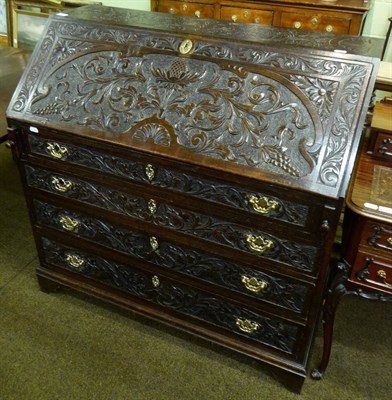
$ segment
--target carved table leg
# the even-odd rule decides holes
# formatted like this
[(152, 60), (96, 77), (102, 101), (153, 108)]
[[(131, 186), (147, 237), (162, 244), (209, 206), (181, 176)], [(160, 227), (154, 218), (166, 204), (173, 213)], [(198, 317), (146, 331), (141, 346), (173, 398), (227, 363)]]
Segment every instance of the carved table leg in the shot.
[(333, 331), (334, 321), (337, 307), (342, 297), (346, 295), (356, 295), (360, 297), (372, 300), (387, 301), (392, 301), (392, 295), (379, 292), (365, 292), (360, 288), (356, 288), (349, 284), (347, 284), (348, 274), (351, 266), (344, 262), (338, 262), (338, 272), (332, 283), (325, 300), (323, 312), (323, 322), (324, 338), (322, 359), (318, 367), (314, 369), (311, 374), (312, 378), (319, 381), (322, 377), (328, 365), (331, 352)]
[(321, 379), (328, 365), (331, 351), (332, 343), (334, 321), (337, 307), (342, 297), (349, 293), (346, 288), (346, 283), (348, 276), (348, 266), (343, 263), (338, 263), (338, 269), (339, 271), (332, 283), (325, 300), (323, 312), (323, 329), (324, 333), (323, 352), (322, 359), (318, 367), (311, 372), (311, 377), (317, 380)]

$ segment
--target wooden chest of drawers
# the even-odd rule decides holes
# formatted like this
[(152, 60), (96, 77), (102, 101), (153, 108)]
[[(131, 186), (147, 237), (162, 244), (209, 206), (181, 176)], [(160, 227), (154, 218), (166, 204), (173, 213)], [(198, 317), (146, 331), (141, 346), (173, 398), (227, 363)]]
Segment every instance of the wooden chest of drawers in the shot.
[(286, 28), (291, 28), (356, 35), (360, 34), (364, 19), (372, 4), (372, 1), (362, 0), (315, 1), (309, 0), (280, 0), (275, 1), (261, 0), (246, 0), (242, 1), (234, 0), (151, 0), (151, 10), (178, 15), (202, 18), (211, 18), (229, 20), (236, 22), (243, 22), (260, 24)]
[(310, 32), (294, 35), (282, 30), (245, 24), (239, 29), (224, 21), (193, 20), (166, 14), (130, 11), (96, 6), (51, 17), (45, 34), (36, 48), (8, 109), (9, 132), (24, 184), (40, 261), (37, 274), (42, 290), (69, 287), (200, 336), (253, 357), (288, 375), (287, 384), (299, 392), (304, 379), (328, 276), (330, 255), (347, 179), (345, 171), (350, 169), (376, 74), (377, 60), (370, 57), (383, 43), (369, 39), (343, 36), (334, 38)]

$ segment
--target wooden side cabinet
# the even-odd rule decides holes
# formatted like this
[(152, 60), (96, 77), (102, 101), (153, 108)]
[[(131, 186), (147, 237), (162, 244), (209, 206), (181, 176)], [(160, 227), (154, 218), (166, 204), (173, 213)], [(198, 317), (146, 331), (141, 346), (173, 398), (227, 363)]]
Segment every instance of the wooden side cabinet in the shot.
[(362, 145), (346, 196), (346, 208), (344, 213), (342, 247), (342, 262), (337, 273), (330, 286), (324, 307), (324, 348), (323, 357), (319, 367), (312, 372), (313, 378), (320, 379), (327, 367), (331, 350), (334, 318), (337, 307), (342, 297), (348, 294), (355, 295), (369, 299), (392, 301), (392, 153), (385, 151), (380, 152), (383, 141), (392, 141), (392, 104), (382, 103), (376, 103), (371, 128)]
[(340, 0), (332, 1), (288, 0), (275, 1), (261, 0), (236, 1), (230, 0), (151, 0), (151, 10), (161, 12), (194, 17), (230, 20), (234, 22), (246, 22), (280, 27), (331, 32), (335, 33), (356, 35), (360, 34), (366, 14), (371, 9), (372, 0)]

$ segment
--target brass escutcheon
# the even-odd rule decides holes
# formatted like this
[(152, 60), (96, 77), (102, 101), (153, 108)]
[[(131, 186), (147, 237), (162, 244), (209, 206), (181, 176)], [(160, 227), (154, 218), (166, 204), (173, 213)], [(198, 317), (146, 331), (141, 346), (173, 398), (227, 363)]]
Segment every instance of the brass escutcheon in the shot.
[(186, 39), (180, 44), (179, 48), (179, 52), (184, 55), (190, 53), (193, 47), (193, 43), (190, 39)]
[(155, 274), (152, 278), (152, 283), (154, 287), (159, 287), (160, 285), (160, 281), (159, 279)]
[(65, 157), (67, 155), (68, 151), (67, 147), (59, 145), (58, 143), (48, 143), (47, 148), (47, 149), (49, 152), (54, 158), (61, 159)]
[(53, 177), (52, 178), (51, 182), (55, 190), (59, 192), (64, 193), (72, 189), (73, 185), (72, 181), (63, 179), (64, 178)]
[(250, 234), (246, 237), (246, 241), (250, 249), (255, 251), (259, 253), (263, 253), (270, 249), (274, 247), (274, 242), (270, 240), (262, 238), (261, 236), (255, 236)]
[(297, 29), (301, 28), (302, 24), (300, 21), (296, 21), (295, 23), (294, 21), (294, 27)]
[(256, 331), (260, 328), (260, 324), (256, 322), (253, 322), (247, 319), (236, 318), (236, 324), (238, 328), (242, 331), (246, 333), (251, 333)]
[(148, 202), (147, 206), (150, 213), (151, 214), (155, 214), (157, 210), (157, 205), (155, 201), (156, 200), (150, 199)]
[(60, 223), (63, 228), (64, 229), (68, 231), (73, 231), (77, 228), (80, 223), (79, 221), (68, 216), (61, 216), (60, 219)]
[(392, 237), (388, 237), (390, 238), (387, 238), (387, 242), (389, 246), (392, 246)]
[(145, 173), (147, 177), (147, 178), (150, 182), (154, 179), (155, 175), (155, 171), (153, 166), (151, 164), (147, 164), (145, 168)]
[(66, 257), (66, 262), (72, 267), (77, 269), (83, 266), (85, 262), (85, 260), (81, 257), (77, 255), (73, 254), (68, 254)]
[(244, 275), (241, 278), (241, 280), (247, 290), (252, 291), (250, 292), (258, 293), (267, 288), (268, 284), (266, 281), (253, 277), (249, 277)]
[(155, 251), (159, 248), (159, 244), (157, 238), (155, 236), (151, 236), (153, 237), (150, 237), (150, 245), (153, 251)]
[(264, 196), (262, 197), (251, 195), (249, 196), (249, 201), (255, 211), (262, 214), (267, 214), (280, 208), (280, 204), (276, 201), (268, 198)]

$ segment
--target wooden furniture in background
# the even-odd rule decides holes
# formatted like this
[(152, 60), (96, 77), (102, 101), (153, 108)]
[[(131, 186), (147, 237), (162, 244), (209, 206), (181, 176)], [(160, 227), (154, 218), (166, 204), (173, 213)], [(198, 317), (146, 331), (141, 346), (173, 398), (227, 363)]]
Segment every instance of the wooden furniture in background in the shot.
[(372, 1), (362, 0), (338, 0), (334, 1), (310, 0), (247, 0), (242, 1), (234, 0), (151, 0), (151, 10), (179, 15), (203, 18), (209, 18), (230, 20), (234, 22), (246, 22), (286, 28), (293, 28), (356, 35), (360, 34), (366, 14), (371, 9)]
[[(100, 2), (89, 0), (10, 0), (6, 2), (7, 6), (7, 13), (8, 45), (16, 48), (21, 47), (32, 49), (37, 41), (39, 36), (43, 30), (47, 17), (51, 14), (81, 6), (91, 4), (100, 4)], [(24, 35), (24, 40), (19, 40), (19, 36)], [(19, 18), (25, 18), (19, 23)]]
[(27, 50), (14, 48), (6, 46), (0, 46), (0, 143), (2, 143), (8, 139), (7, 133), (7, 127), (5, 115), (7, 107), (14, 91), (30, 56), (31, 52)]
[[(266, 26), (194, 19), (166, 14), (93, 6), (72, 10), (68, 16), (52, 15), (48, 32), (38, 46), (8, 108), (9, 130), (24, 185), (40, 261), (36, 273), (43, 291), (68, 287), (194, 334), (259, 360), (284, 375), (286, 384), (299, 392), (305, 379), (328, 278), (330, 258), (347, 182), (346, 170), (350, 172), (374, 83), (382, 41), (362, 37), (280, 29)], [(334, 52), (337, 41), (344, 43), (343, 52)]]
[(337, 307), (342, 297), (346, 295), (357, 295), (365, 298), (386, 301), (392, 301), (392, 104), (382, 103), (376, 103), (369, 135), (364, 139), (358, 158), (356, 167), (352, 175), (346, 198), (346, 205), (343, 224), (342, 257), (338, 272), (330, 287), (324, 308), (324, 353), (319, 367), (312, 372), (312, 376), (318, 380), (322, 377), (328, 365), (331, 351), (334, 320)]

